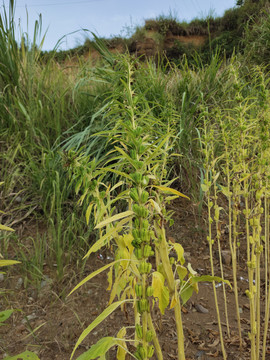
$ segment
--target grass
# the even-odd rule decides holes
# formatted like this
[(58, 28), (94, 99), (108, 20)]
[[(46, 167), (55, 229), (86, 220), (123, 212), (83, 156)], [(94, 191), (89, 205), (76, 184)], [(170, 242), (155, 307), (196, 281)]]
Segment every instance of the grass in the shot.
[[(77, 272), (82, 274), (84, 262), (71, 260), (82, 258), (99, 236), (105, 234), (93, 229), (96, 224), (132, 205), (127, 196), (133, 183), (129, 178), (132, 166), (141, 173), (174, 185), (177, 189), (186, 193), (199, 205), (199, 209), (208, 208), (208, 240), (211, 260), (214, 247), (222, 252), (219, 230), (222, 212), (229, 228), (228, 245), (232, 254), (233, 282), (235, 294), (235, 307), (240, 340), (242, 335), (237, 288), (237, 253), (244, 251), (249, 286), (246, 293), (250, 306), (250, 323), (251, 359), (266, 358), (270, 295), (269, 280), (269, 159), (269, 75), (267, 66), (269, 13), (265, 9), (258, 22), (255, 17), (246, 28), (241, 50), (245, 54), (236, 53), (228, 59), (229, 49), (225, 55), (219, 42), (227, 44), (233, 31), (238, 31), (237, 16), (247, 10), (248, 0), (240, 8), (232, 9), (221, 19), (195, 20), (189, 24), (178, 24), (176, 18), (164, 17), (147, 21), (144, 28), (137, 32), (138, 39), (153, 29), (164, 37), (169, 31), (176, 34), (208, 34), (209, 29), (227, 29), (208, 45), (207, 61), (195, 51), (187, 57), (185, 48), (177, 63), (165, 57), (141, 61), (131, 54), (112, 54), (104, 42), (95, 36), (89, 47), (100, 53), (100, 59), (96, 62), (78, 60), (72, 70), (66, 68), (65, 63), (57, 62), (57, 53), (42, 54), (41, 19), (35, 24), (33, 42), (27, 37), (18, 44), (15, 40), (15, 23), (4, 13), (0, 23), (0, 150), (1, 206), (5, 213), (1, 215), (1, 222), (18, 230), (22, 226), (24, 235), (1, 235), (1, 254), (8, 258), (10, 254), (20, 262), (26, 285), (32, 282), (38, 287), (44, 276), (44, 263), (53, 268), (56, 263), (56, 281), (62, 282), (69, 265), (74, 263)], [(164, 197), (147, 186), (138, 185), (138, 192), (149, 191), (157, 209), (162, 208)], [(140, 326), (144, 327), (143, 344), (147, 347), (145, 334), (151, 327), (151, 321), (144, 316)], [(166, 278), (171, 291), (175, 284), (168, 266)], [(30, 234), (24, 234), (24, 224), (32, 222), (34, 231)], [(137, 120), (142, 130), (137, 143), (134, 139)], [(150, 161), (147, 168), (140, 170), (142, 155)], [(264, 288), (260, 287), (261, 268), (266, 279)], [(265, 309), (261, 309), (261, 294), (265, 295)], [(155, 216), (151, 217), (152, 226), (158, 227)], [(226, 308), (226, 289), (224, 285), (223, 301)], [(265, 314), (266, 321), (261, 324), (260, 313)], [(126, 123), (134, 119), (133, 130)], [(171, 140), (162, 142), (168, 132)], [(165, 245), (163, 229), (159, 234)], [(212, 263), (212, 277), (217, 272)], [(223, 344), (223, 357), (226, 358), (226, 350)], [(227, 319), (227, 334), (231, 330)], [(11, 14), (15, 11), (11, 2)], [(149, 202), (145, 207), (150, 210)]]

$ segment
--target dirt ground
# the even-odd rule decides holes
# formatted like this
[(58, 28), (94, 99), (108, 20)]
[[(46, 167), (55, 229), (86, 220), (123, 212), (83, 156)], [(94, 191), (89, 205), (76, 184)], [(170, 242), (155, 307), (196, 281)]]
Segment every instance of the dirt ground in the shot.
[[(49, 280), (43, 282), (40, 291), (29, 285), (26, 289), (20, 282), (20, 274), (14, 270), (0, 282), (1, 289), (6, 289), (5, 295), (1, 297), (0, 310), (9, 308), (20, 309), (7, 321), (7, 325), (0, 327), (0, 357), (4, 358), (5, 354), (14, 355), (27, 349), (36, 352), (41, 360), (68, 360), (76, 342), (82, 332), (105, 308), (109, 297), (106, 272), (102, 273), (80, 288), (77, 292), (67, 297), (68, 292), (78, 283), (79, 279), (71, 264), (69, 268), (65, 270), (65, 277), (60, 283), (54, 280), (56, 276), (54, 270), (45, 267), (45, 274)], [(186, 356), (187, 360), (222, 359), (212, 285), (211, 283), (199, 283), (199, 293), (194, 295), (182, 309), (185, 336)], [(185, 258), (199, 274), (210, 274), (210, 268), (206, 226), (204, 221), (198, 219), (196, 206), (182, 200), (174, 203), (171, 208), (175, 211), (174, 218), (174, 225), (168, 230), (168, 234), (173, 240), (182, 244), (185, 250)], [(242, 360), (249, 359), (249, 304), (245, 292), (248, 286), (244, 257), (240, 247), (238, 272), (239, 288), (239, 305), (241, 313), (242, 333), (244, 341), (243, 349), (239, 350), (239, 341), (235, 311), (234, 294), (227, 286), (227, 299), (230, 328), (230, 337), (227, 333), (224, 313), (223, 288), (217, 284), (217, 290), (226, 348), (229, 360), (237, 359)], [(132, 326), (132, 309), (127, 307), (123, 313), (118, 309), (112, 314), (88, 336), (76, 352), (76, 356), (82, 353), (103, 336), (115, 336), (122, 326)], [(164, 360), (177, 359), (177, 340), (173, 310), (168, 310), (162, 320), (157, 312), (155, 319), (155, 324), (164, 354)], [(111, 261), (106, 253), (91, 256), (84, 270), (84, 276)], [(224, 265), (225, 278), (232, 281), (232, 270), (228, 259)], [(224, 229), (223, 249), (229, 249), (226, 237), (226, 229)], [(216, 275), (220, 275), (217, 255), (215, 261), (217, 271)], [(108, 358), (115, 359), (115, 354), (113, 350)], [(270, 359), (270, 345), (267, 354), (267, 359)]]

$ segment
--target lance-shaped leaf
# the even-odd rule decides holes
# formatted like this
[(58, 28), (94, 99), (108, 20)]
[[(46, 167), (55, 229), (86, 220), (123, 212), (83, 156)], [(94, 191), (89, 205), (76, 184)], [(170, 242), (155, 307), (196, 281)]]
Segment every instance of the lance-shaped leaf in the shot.
[(102, 228), (103, 227), (113, 222), (124, 218), (130, 216), (134, 214), (133, 211), (129, 210), (115, 215), (99, 223), (95, 228), (96, 229)]
[(167, 193), (171, 193), (180, 196), (178, 197), (183, 197), (188, 199), (189, 200), (191, 199), (187, 196), (172, 188), (164, 186), (155, 186), (153, 187), (157, 188), (163, 192)]
[(111, 229), (102, 236), (99, 240), (95, 242), (84, 257), (83, 259), (84, 259), (90, 256), (91, 253), (95, 253), (96, 252), (102, 247), (106, 244), (106, 240), (110, 237), (113, 237), (117, 235), (120, 230), (122, 230), (122, 226), (128, 222), (130, 220), (126, 218), (127, 219), (124, 219), (120, 222), (117, 225), (117, 226)]
[(34, 353), (29, 351), (25, 351), (25, 352), (19, 354), (11, 357), (6, 357), (5, 360), (39, 360), (38, 356)]
[(111, 337), (105, 337), (101, 339), (95, 344), (87, 351), (78, 357), (76, 360), (89, 360), (99, 358), (104, 356), (109, 350), (111, 348), (117, 344), (117, 342), (115, 338)]
[(17, 264), (21, 263), (19, 261), (11, 260), (0, 260), (0, 267), (9, 266), (16, 264)]
[(77, 341), (75, 346), (72, 352), (70, 359), (72, 359), (76, 350), (78, 347), (90, 332), (97, 326), (113, 312), (118, 307), (125, 302), (131, 301), (129, 300), (125, 300), (123, 301), (119, 301), (114, 303), (109, 306), (92, 322), (82, 333)]
[(12, 231), (12, 232), (15, 230), (7, 226), (0, 224), (0, 230), (8, 231)]
[(160, 272), (157, 271), (152, 274), (152, 285), (154, 290), (153, 295), (156, 299), (157, 297), (159, 301), (159, 307), (162, 314), (163, 314), (169, 303), (169, 292), (168, 288), (164, 285), (165, 278), (164, 277)]
[[(95, 271), (82, 280), (79, 284), (76, 285), (73, 289), (68, 295), (69, 296), (76, 290), (88, 281), (105, 270), (117, 263), (121, 261), (125, 261), (124, 259), (118, 259), (120, 260), (116, 260), (111, 263), (107, 264), (101, 268)], [(128, 259), (127, 259), (126, 261), (131, 261)]]

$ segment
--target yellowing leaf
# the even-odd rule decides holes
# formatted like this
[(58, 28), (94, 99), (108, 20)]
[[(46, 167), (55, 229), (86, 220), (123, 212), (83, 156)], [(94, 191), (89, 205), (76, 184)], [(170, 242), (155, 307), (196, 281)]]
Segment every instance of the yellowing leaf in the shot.
[(154, 290), (153, 295), (156, 299), (157, 297), (159, 301), (159, 307), (162, 314), (163, 314), (169, 303), (169, 292), (168, 288), (164, 285), (165, 278), (164, 277), (160, 272), (157, 271), (153, 273), (152, 278), (152, 285)]
[(113, 222), (124, 218), (130, 216), (134, 214), (133, 211), (130, 210), (117, 214), (99, 223), (95, 228), (96, 229), (102, 228), (103, 227)]
[(88, 226), (89, 222), (89, 221), (91, 213), (94, 203), (90, 203), (88, 207), (87, 206), (86, 215), (86, 220)]
[(95, 271), (89, 275), (73, 288), (73, 290), (67, 295), (69, 296), (76, 290), (88, 281), (105, 270), (117, 263), (121, 261), (125, 261), (122, 259), (118, 260), (116, 260), (111, 263), (107, 264), (101, 268)]
[[(117, 353), (117, 360), (125, 360), (127, 352), (127, 347), (125, 341), (125, 340), (122, 341), (120, 340), (116, 342), (121, 346), (118, 346)], [(119, 331), (117, 335), (117, 339), (125, 339), (124, 338), (126, 335), (126, 328), (124, 327), (122, 327), (120, 331)]]
[(208, 192), (209, 190), (209, 186), (205, 184), (201, 184), (201, 188), (203, 192)]
[(187, 268), (181, 265), (177, 265), (176, 268), (176, 270), (178, 274), (180, 281), (184, 281), (183, 280), (187, 274), (188, 272), (188, 270), (186, 269)]
[(17, 264), (21, 263), (19, 261), (11, 260), (0, 260), (0, 267), (9, 266), (16, 264)]
[(181, 263), (182, 266), (185, 262), (184, 255), (184, 250), (181, 244), (177, 243), (174, 243), (170, 242), (170, 243), (173, 247), (177, 254), (178, 259), (179, 260), (177, 261)]
[(181, 197), (182, 197), (186, 198), (190, 200), (191, 199), (187, 196), (174, 189), (168, 187), (162, 186), (153, 186), (159, 189), (164, 192), (167, 192), (172, 193)]
[(0, 224), (0, 230), (10, 231), (14, 231), (15, 230), (7, 226)]
[(149, 199), (149, 203), (151, 203), (151, 204), (156, 211), (160, 214), (161, 214), (161, 210), (160, 207), (157, 202), (156, 203), (153, 199)]

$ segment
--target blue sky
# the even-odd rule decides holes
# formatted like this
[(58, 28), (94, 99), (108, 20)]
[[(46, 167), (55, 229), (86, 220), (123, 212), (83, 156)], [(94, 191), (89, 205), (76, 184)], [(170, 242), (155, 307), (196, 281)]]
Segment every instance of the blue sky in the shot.
[[(80, 29), (87, 29), (94, 32), (103, 37), (108, 37), (116, 35), (120, 35), (125, 36), (138, 25), (142, 25), (145, 19), (154, 18), (160, 15), (169, 15), (170, 13), (177, 17), (179, 21), (189, 21), (194, 18), (199, 17), (205, 17), (211, 12), (218, 16), (222, 15), (226, 9), (235, 6), (236, 0), (137, 0), (34, 0), (16, 0), (16, 6), (15, 19), (17, 24), (20, 22), (23, 31), (27, 31), (29, 35), (33, 34), (34, 23), (42, 13), (42, 24), (43, 34), (48, 27), (43, 49), (48, 50), (52, 49), (61, 37), (72, 32), (79, 31), (69, 35), (62, 41), (61, 49), (65, 49), (74, 47), (83, 43), (85, 38), (85, 33)], [(28, 32), (27, 29), (27, 21), (26, 8), (28, 13)], [(4, 0), (6, 8), (9, 2)]]

